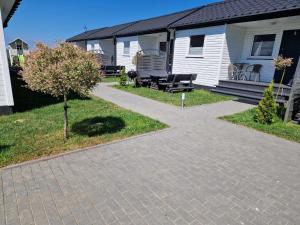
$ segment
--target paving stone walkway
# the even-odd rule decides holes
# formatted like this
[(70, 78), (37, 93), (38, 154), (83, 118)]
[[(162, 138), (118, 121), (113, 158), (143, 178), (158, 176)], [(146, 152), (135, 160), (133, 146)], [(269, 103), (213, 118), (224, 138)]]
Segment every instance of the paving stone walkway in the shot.
[(232, 101), (190, 108), (185, 110), (116, 90), (102, 84), (97, 87), (94, 93), (102, 98), (113, 102), (121, 106), (157, 119), (170, 125), (168, 129), (119, 142), (101, 146), (51, 159), (6, 169), (1, 171), (0, 200), (0, 225), (133, 225), (258, 225), (275, 224), (296, 225), (300, 224), (300, 145), (246, 128), (234, 125), (215, 118), (244, 110), (252, 106)]

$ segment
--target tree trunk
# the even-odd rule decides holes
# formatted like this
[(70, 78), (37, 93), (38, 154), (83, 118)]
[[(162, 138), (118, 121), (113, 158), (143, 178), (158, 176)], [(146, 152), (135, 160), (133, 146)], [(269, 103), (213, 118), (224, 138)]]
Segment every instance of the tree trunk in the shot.
[(68, 95), (64, 94), (64, 139), (68, 139), (68, 109), (67, 100), (67, 96)]
[[(286, 70), (286, 68), (284, 68), (280, 83), (277, 91), (276, 98), (275, 97), (277, 103), (277, 99), (279, 95), (279, 94), (283, 81), (283, 80), (285, 76)], [(282, 90), (283, 92), (283, 89)]]

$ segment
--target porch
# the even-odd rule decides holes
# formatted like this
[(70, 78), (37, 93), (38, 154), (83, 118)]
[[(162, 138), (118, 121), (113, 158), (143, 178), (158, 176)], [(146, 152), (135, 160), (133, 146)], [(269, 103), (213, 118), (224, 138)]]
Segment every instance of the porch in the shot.
[(275, 83), (273, 92), (277, 92), (282, 75), (282, 71), (277, 72), (273, 63), (273, 59), (281, 55), (287, 58), (293, 58), (293, 63), (291, 67), (287, 68), (285, 76), (283, 80), (283, 88), (280, 92), (281, 96), (277, 99), (279, 103), (284, 103), (288, 101), (296, 72), (300, 54), (300, 16), (273, 19), (250, 22), (232, 24), (226, 25), (226, 39), (224, 45), (224, 51), (221, 66), (221, 71), (218, 84), (213, 90), (215, 92), (232, 95), (250, 100), (256, 102), (262, 99), (263, 91), (273, 79)]
[[(214, 92), (227, 95), (236, 96), (240, 99), (242, 100), (246, 100), (251, 102), (256, 103), (262, 99), (264, 90), (268, 87), (269, 83), (265, 82), (248, 81), (240, 80), (220, 80), (218, 85), (214, 88), (211, 90)], [(283, 104), (287, 102), (291, 93), (291, 86), (283, 85), (282, 85), (280, 89), (280, 94), (277, 99), (277, 102)], [(279, 84), (275, 83), (274, 86), (274, 94), (276, 94), (278, 90), (279, 86)]]
[(115, 57), (116, 59), (115, 52), (115, 48), (114, 41), (111, 37), (111, 39), (106, 39), (92, 40), (88, 40), (86, 45), (87, 51), (91, 51), (97, 54), (97, 56), (103, 66), (115, 66)]

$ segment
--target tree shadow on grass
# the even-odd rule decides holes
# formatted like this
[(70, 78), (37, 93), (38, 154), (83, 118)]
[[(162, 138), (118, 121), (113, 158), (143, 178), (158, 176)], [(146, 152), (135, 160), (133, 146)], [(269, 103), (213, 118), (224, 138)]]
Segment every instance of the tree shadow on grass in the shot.
[(0, 154), (10, 150), (10, 148), (14, 145), (0, 145)]
[[(11, 80), (14, 99), (14, 106), (13, 108), (14, 112), (23, 112), (25, 111), (43, 107), (46, 106), (63, 102), (63, 98), (57, 98), (38, 92), (32, 91), (26, 87), (26, 83), (22, 80), (20, 75), (19, 75), (17, 70), (11, 70), (10, 72), (11, 76)], [(84, 97), (82, 97), (74, 93), (71, 93), (68, 97), (68, 99), (72, 100), (73, 99), (88, 99), (90, 98)]]
[(125, 123), (124, 120), (118, 117), (106, 116), (108, 117), (99, 117), (89, 118), (73, 124), (71, 130), (72, 128), (72, 133), (73, 132), (80, 135), (92, 137), (94, 136), (98, 136), (106, 134), (112, 134), (120, 131), (125, 127)]

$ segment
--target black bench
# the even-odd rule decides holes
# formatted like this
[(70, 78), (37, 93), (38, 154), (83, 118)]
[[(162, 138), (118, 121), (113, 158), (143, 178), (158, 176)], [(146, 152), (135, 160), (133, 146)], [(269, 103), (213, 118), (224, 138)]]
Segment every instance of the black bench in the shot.
[(194, 88), (193, 81), (196, 80), (197, 76), (197, 74), (170, 74), (172, 75), (168, 75), (168, 76), (165, 80), (161, 79), (160, 80), (158, 84), (160, 88), (164, 90), (169, 92), (184, 91), (192, 91)]
[(119, 76), (122, 70), (122, 69), (126, 68), (123, 66), (108, 66), (103, 65), (100, 69), (104, 76)]

